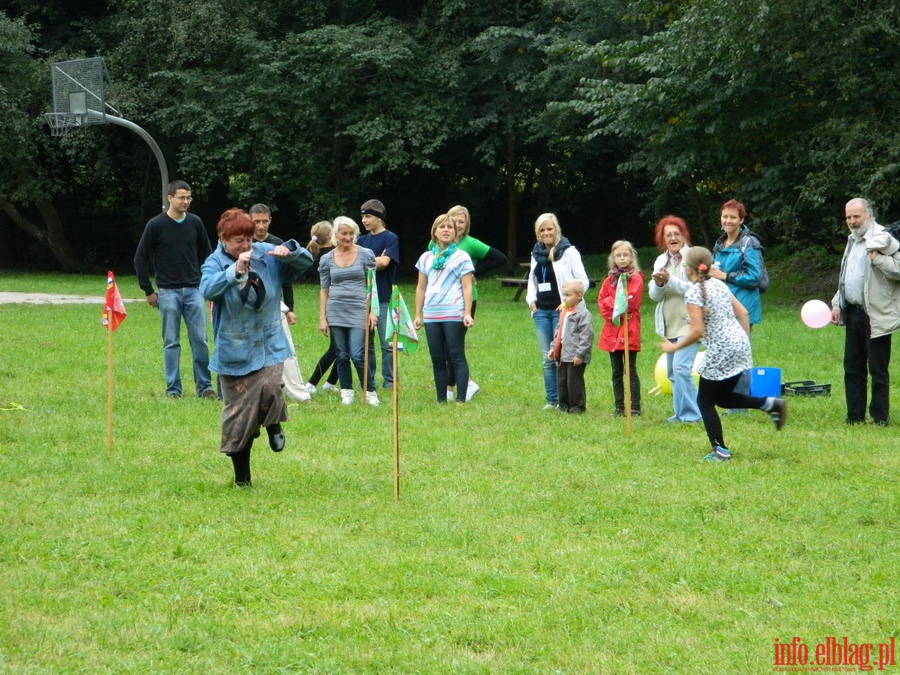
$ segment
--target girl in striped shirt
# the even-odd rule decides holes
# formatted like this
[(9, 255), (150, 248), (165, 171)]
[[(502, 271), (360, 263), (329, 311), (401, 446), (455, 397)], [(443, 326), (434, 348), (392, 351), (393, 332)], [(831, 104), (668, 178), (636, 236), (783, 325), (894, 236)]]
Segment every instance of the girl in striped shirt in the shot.
[(450, 371), (454, 372), (458, 386), (457, 404), (466, 402), (469, 373), (465, 352), (465, 334), (474, 322), (472, 315), (472, 294), (474, 266), (469, 255), (458, 249), (456, 228), (449, 214), (441, 214), (434, 222), (431, 229), (432, 242), (417, 262), (418, 277), (414, 323), (417, 329), (424, 325), (433, 367), (437, 401), (444, 404), (447, 400), (447, 388)]

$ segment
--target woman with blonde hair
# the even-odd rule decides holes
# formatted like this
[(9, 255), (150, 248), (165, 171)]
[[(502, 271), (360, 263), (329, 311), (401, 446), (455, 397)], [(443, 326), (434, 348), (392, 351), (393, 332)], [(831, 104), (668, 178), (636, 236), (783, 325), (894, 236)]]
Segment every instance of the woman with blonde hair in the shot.
[(416, 291), (414, 324), (418, 329), (424, 324), (432, 365), (438, 403), (446, 403), (449, 372), (453, 371), (457, 380), (459, 393), (456, 402), (460, 405), (467, 400), (466, 391), (469, 379), (469, 371), (465, 353), (465, 338), (467, 330), (474, 322), (472, 315), (472, 292), (474, 267), (469, 255), (458, 249), (455, 225), (448, 214), (442, 214), (435, 219), (431, 229), (431, 243), (416, 264), (418, 279)]
[[(317, 386), (323, 377), (328, 374), (326, 382), (321, 388), (325, 391), (337, 391), (338, 373), (335, 363), (336, 357), (333, 339), (329, 335), (329, 346), (325, 353), (320, 357), (307, 382), (306, 389), (311, 395), (317, 392)], [(311, 252), (315, 260), (315, 266), (313, 270), (316, 279), (319, 279), (318, 266), (320, 258), (327, 253), (334, 249), (333, 226), (330, 221), (325, 220), (315, 223), (312, 227), (310, 233), (310, 241), (307, 245), (307, 249)]]
[[(475, 316), (478, 297), (477, 277), (506, 264), (508, 258), (500, 251), (471, 236), (471, 219), (469, 211), (465, 206), (458, 205), (451, 208), (448, 213), (454, 224), (456, 231), (458, 248), (469, 255), (475, 268), (473, 281), (472, 318)], [(480, 391), (479, 385), (470, 377), (467, 390), (467, 400), (471, 400), (474, 395)], [(448, 399), (452, 400), (456, 383), (455, 375), (451, 370), (448, 388)]]
[(376, 406), (380, 404), (375, 388), (374, 359), (368, 361), (368, 372), (363, 373), (367, 322), (370, 354), (374, 348), (374, 335), (378, 317), (368, 308), (367, 293), (367, 271), (375, 269), (375, 254), (370, 250), (355, 243), (359, 234), (359, 226), (350, 218), (341, 216), (334, 220), (335, 248), (320, 258), (319, 264), (320, 280), (320, 331), (334, 340), (342, 403), (349, 406), (354, 400), (351, 363), (355, 366), (367, 403)]
[(544, 409), (556, 409), (558, 405), (557, 370), (556, 363), (547, 356), (558, 327), (562, 299), (560, 290), (567, 281), (574, 280), (581, 282), (584, 294), (589, 289), (589, 281), (580, 254), (562, 234), (559, 222), (555, 214), (546, 213), (539, 215), (534, 225), (537, 242), (532, 250), (526, 297), (534, 323), (541, 355), (546, 403)]

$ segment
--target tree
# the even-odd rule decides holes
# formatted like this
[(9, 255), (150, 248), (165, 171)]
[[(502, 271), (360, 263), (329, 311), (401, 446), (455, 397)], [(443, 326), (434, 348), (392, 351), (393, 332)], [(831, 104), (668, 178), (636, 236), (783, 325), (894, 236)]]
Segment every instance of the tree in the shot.
[(590, 120), (589, 139), (605, 136), (627, 139), (634, 147), (620, 167), (624, 172), (643, 173), (652, 177), (657, 214), (674, 193), (688, 194), (695, 222), (709, 226), (717, 203), (733, 195), (750, 204), (756, 217), (787, 243), (799, 246), (811, 237), (831, 237), (836, 207), (849, 195), (863, 193), (889, 205), (900, 201), (898, 127), (900, 112), (896, 68), (900, 14), (896, 3), (886, 1), (863, 4), (814, 0), (770, 4), (764, 0), (698, 0), (666, 6), (665, 14), (635, 2), (633, 18), (648, 31), (638, 39), (605, 42), (580, 54), (602, 65), (606, 76), (585, 80), (581, 95), (569, 105)]
[[(0, 207), (15, 225), (30, 238), (48, 247), (64, 271), (78, 270), (77, 258), (69, 242), (61, 219), (51, 200), (60, 187), (60, 174), (54, 173), (53, 167), (58, 164), (64, 173), (64, 164), (57, 149), (50, 144), (42, 128), (41, 101), (36, 95), (41, 70), (38, 61), (33, 58), (35, 50), (32, 32), (21, 19), (12, 19), (0, 11), (0, 108), (6, 112), (0, 117), (0, 156), (11, 159), (0, 163)], [(42, 224), (34, 223), (35, 215), (42, 220)]]

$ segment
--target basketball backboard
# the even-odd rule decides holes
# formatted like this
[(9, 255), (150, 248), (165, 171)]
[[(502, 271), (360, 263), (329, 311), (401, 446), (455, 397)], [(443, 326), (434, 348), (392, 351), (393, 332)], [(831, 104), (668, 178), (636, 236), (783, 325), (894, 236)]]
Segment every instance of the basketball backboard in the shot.
[(53, 105), (53, 112), (46, 114), (53, 135), (64, 135), (70, 128), (91, 125), (101, 125), (106, 123), (106, 109), (115, 110), (106, 103), (106, 95), (109, 82), (109, 75), (103, 58), (96, 57), (51, 63)]

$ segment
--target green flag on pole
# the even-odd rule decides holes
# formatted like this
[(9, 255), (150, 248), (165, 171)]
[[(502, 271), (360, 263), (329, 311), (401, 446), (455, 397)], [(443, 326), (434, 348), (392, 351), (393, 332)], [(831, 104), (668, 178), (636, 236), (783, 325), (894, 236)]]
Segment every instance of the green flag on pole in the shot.
[(628, 305), (627, 292), (628, 276), (622, 273), (618, 278), (615, 296), (612, 318), (613, 324), (619, 327), (621, 316), (627, 312)]
[(377, 288), (375, 281), (375, 268), (367, 270), (367, 295), (369, 299), (369, 308), (371, 312), (380, 317), (380, 306)]
[(398, 287), (393, 285), (385, 328), (385, 340), (392, 341), (395, 333), (398, 337), (398, 342), (402, 345), (404, 353), (411, 354), (415, 351), (418, 341), (417, 332)]

